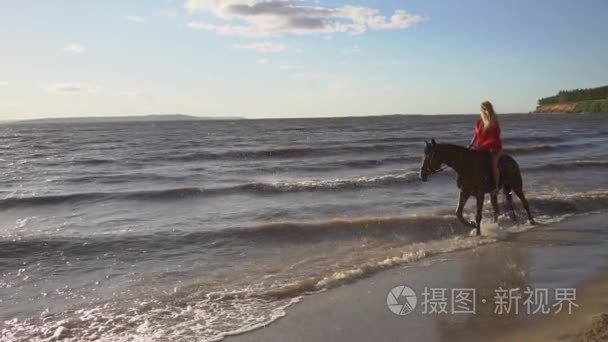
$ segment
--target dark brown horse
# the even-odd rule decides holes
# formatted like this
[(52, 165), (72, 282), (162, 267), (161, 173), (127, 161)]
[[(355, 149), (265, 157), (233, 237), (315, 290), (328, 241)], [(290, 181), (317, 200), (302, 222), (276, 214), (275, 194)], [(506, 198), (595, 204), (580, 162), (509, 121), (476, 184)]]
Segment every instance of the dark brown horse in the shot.
[[(456, 215), (461, 222), (477, 229), (477, 235), (480, 235), (480, 225), (485, 193), (491, 193), (491, 200), (494, 211), (494, 221), (497, 221), (499, 212), (496, 194), (492, 194), (494, 183), (492, 177), (490, 156), (488, 152), (474, 150), (451, 144), (437, 144), (433, 138), (431, 143), (426, 142), (424, 161), (420, 173), (421, 180), (426, 182), (429, 176), (441, 170), (441, 166), (445, 164), (458, 172), (457, 185), (460, 190), (459, 200)], [(503, 154), (499, 161), (500, 178), (498, 187), (503, 191), (509, 212), (513, 220), (516, 221), (516, 216), (513, 207), (511, 190), (517, 195), (526, 211), (530, 224), (535, 224), (530, 211), (528, 202), (523, 191), (523, 184), (518, 163), (508, 155)], [(475, 196), (477, 200), (476, 222), (468, 222), (463, 217), (463, 209), (470, 196)]]

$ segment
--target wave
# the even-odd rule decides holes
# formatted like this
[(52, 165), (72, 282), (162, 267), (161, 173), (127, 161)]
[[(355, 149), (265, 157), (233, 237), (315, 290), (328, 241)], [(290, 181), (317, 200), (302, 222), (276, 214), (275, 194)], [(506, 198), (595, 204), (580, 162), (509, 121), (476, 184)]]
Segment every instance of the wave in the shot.
[[(395, 157), (348, 160), (340, 161), (332, 161), (309, 164), (305, 164), (278, 166), (256, 167), (254, 171), (271, 173), (300, 171), (307, 172), (334, 171), (342, 169), (363, 169), (374, 168), (386, 165), (395, 164), (405, 164), (420, 161), (420, 157), (413, 157), (405, 156), (399, 157), (395, 156)], [(239, 173), (245, 172), (250, 169), (235, 169), (234, 172)]]
[(103, 193), (77, 193), (75, 194), (54, 195), (46, 196), (18, 197), (10, 197), (0, 200), (0, 209), (7, 209), (24, 206), (28, 207), (33, 206), (37, 206), (53, 204), (73, 203), (77, 202), (99, 200), (105, 198), (107, 195)]
[[(284, 165), (265, 166), (266, 164), (259, 166), (253, 166), (245, 163), (243, 168), (233, 168), (227, 172), (238, 174), (244, 174), (252, 171), (262, 173), (269, 173), (292, 172), (298, 171), (307, 172), (324, 172), (335, 171), (343, 169), (369, 169), (394, 164), (407, 164), (420, 161), (420, 156), (392, 156), (384, 158), (355, 159), (347, 160), (331, 160), (314, 163), (303, 163)], [(129, 174), (111, 175), (95, 175), (58, 179), (54, 182), (59, 183), (85, 183), (89, 182), (113, 184), (122, 183), (126, 183), (138, 180), (154, 182), (165, 181), (180, 181), (187, 180), (188, 176), (174, 176), (160, 175), (149, 173), (127, 173)], [(86, 160), (72, 161), (73, 164), (88, 165), (92, 166), (116, 163), (116, 160), (96, 159)], [(208, 169), (204, 167), (195, 167), (188, 170), (197, 173)], [(60, 165), (60, 163), (51, 163), (45, 160), (44, 165)]]
[(381, 144), (363, 144), (341, 145), (324, 147), (300, 146), (277, 147), (255, 150), (234, 150), (223, 152), (201, 151), (178, 155), (167, 156), (163, 155), (159, 155), (138, 159), (140, 161), (157, 161), (180, 162), (187, 162), (211, 160), (238, 160), (279, 159), (284, 159), (310, 157), (331, 156), (342, 154), (362, 153), (384, 151), (400, 151), (412, 145), (405, 143)]
[(608, 191), (600, 190), (598, 191), (581, 192), (571, 193), (564, 193), (558, 192), (538, 195), (530, 198), (530, 205), (534, 212), (539, 212), (544, 214), (553, 215), (573, 214), (586, 213), (604, 210), (608, 208)]
[(526, 170), (531, 171), (566, 171), (570, 170), (591, 169), (602, 169), (608, 167), (608, 161), (600, 160), (578, 160), (574, 161), (560, 163), (550, 163), (537, 166), (536, 167), (526, 168)]
[(378, 258), (358, 265), (353, 265), (349, 268), (332, 272), (325, 275), (298, 280), (263, 292), (258, 294), (249, 294), (249, 296), (258, 296), (262, 298), (275, 299), (283, 299), (321, 291), (325, 291), (339, 286), (365, 277), (385, 269), (414, 262), (437, 255), (475, 247), (485, 244), (494, 242), (497, 240), (491, 237), (469, 238), (463, 238), (463, 236), (456, 236), (458, 237), (446, 238), (412, 244), (407, 250), (400, 254)]
[(372, 177), (362, 177), (347, 179), (313, 180), (286, 182), (264, 183), (252, 183), (231, 188), (239, 192), (258, 193), (266, 194), (292, 192), (325, 191), (355, 190), (365, 188), (388, 186), (390, 185), (414, 183), (419, 181), (418, 171), (410, 171), (402, 174), (394, 174)]
[[(204, 188), (192, 187), (108, 193), (104, 192), (81, 193), (22, 197), (8, 197), (0, 200), (0, 209), (8, 209), (18, 207), (31, 207), (47, 205), (55, 205), (75, 203), (94, 203), (104, 201), (120, 200), (141, 201), (173, 201), (187, 199), (205, 198), (229, 195), (241, 195), (264, 196), (303, 192), (328, 192), (351, 191), (368, 188), (380, 188), (390, 186), (400, 186), (408, 184), (414, 184), (419, 182), (419, 175), (417, 171), (408, 171), (408, 172), (371, 177), (360, 177), (341, 179), (319, 179), (296, 181), (283, 181), (270, 183), (254, 182), (218, 188)], [(578, 161), (561, 164), (553, 163), (527, 169), (531, 171), (560, 170), (587, 168), (603, 168), (608, 167), (608, 162), (603, 161), (588, 160), (590, 161)], [(120, 177), (117, 179), (111, 178), (106, 182), (122, 182), (128, 180)], [(89, 178), (75, 180), (80, 182), (89, 180)], [(144, 178), (149, 176), (139, 175)]]
[[(189, 176), (172, 176), (149, 173), (129, 173), (127, 174), (105, 175), (84, 175), (79, 177), (63, 178), (52, 179), (49, 182), (60, 184), (69, 184), (67, 183), (76, 184), (88, 183), (109, 184), (131, 183), (138, 181), (144, 181), (149, 183), (166, 182), (187, 181)], [(201, 169), (197, 171), (203, 171), (206, 169)]]
[(116, 162), (115, 160), (105, 159), (84, 159), (82, 160), (72, 160), (71, 163), (78, 165), (98, 165), (111, 164)]
[(520, 143), (558, 143), (566, 141), (563, 137), (555, 136), (520, 136), (516, 137), (502, 137), (505, 142), (511, 143), (515, 142)]
[(244, 243), (259, 246), (266, 243), (306, 243), (364, 237), (378, 237), (407, 238), (411, 241), (425, 241), (468, 232), (471, 228), (458, 224), (454, 216), (429, 216), (399, 217), (362, 217), (351, 219), (333, 219), (315, 222), (284, 222), (253, 224), (249, 226), (212, 231), (184, 232), (162, 232), (145, 235), (122, 235), (99, 238), (25, 238), (20, 240), (0, 241), (0, 257), (11, 258), (20, 258), (35, 253), (45, 253), (53, 255), (60, 251), (63, 256), (73, 255), (82, 258), (106, 253), (110, 251), (120, 251), (125, 257), (130, 251), (138, 255), (141, 250), (155, 250), (168, 252), (193, 246), (199, 249), (215, 248), (234, 243), (242, 244)]
[(329, 272), (316, 276), (299, 279), (286, 283), (273, 284), (270, 288), (256, 289), (249, 288), (244, 290), (212, 292), (205, 294), (205, 298), (217, 301), (229, 301), (247, 298), (256, 298), (275, 301), (328, 290), (364, 277), (368, 276), (381, 270), (396, 266), (411, 263), (426, 258), (441, 254), (475, 247), (497, 241), (492, 237), (485, 237), (467, 238), (463, 235), (459, 236), (414, 243), (401, 253), (389, 256), (380, 256), (366, 262), (352, 265), (348, 268)]
[(393, 174), (374, 177), (361, 177), (348, 179), (313, 180), (267, 183), (256, 182), (220, 188), (211, 188), (207, 189), (194, 187), (141, 191), (109, 193), (98, 192), (94, 193), (82, 193), (44, 196), (22, 197), (11, 197), (0, 200), (0, 209), (6, 209), (25, 206), (36, 206), (83, 202), (95, 202), (113, 200), (165, 201), (199, 197), (208, 197), (235, 194), (266, 195), (299, 192), (326, 191), (343, 191), (402, 184), (418, 182), (418, 172), (411, 171), (401, 174)]
[(57, 195), (24, 197), (11, 197), (0, 200), (0, 209), (7, 209), (17, 207), (23, 207), (66, 204), (85, 202), (98, 202), (112, 200), (172, 200), (204, 195), (206, 190), (197, 188), (176, 188), (174, 189), (142, 191), (107, 193), (101, 192), (81, 193)]
[(594, 144), (588, 143), (584, 143), (582, 144), (540, 144), (534, 145), (512, 146), (508, 146), (503, 149), (503, 152), (513, 154), (528, 154), (545, 152), (552, 151), (563, 151), (594, 146)]
[[(396, 236), (412, 238), (387, 252), (353, 260), (334, 266), (319, 267), (314, 273), (296, 274), (289, 278), (228, 288), (220, 287), (208, 288), (197, 283), (176, 287), (172, 293), (152, 298), (115, 300), (108, 303), (98, 303), (68, 311), (27, 320), (12, 319), (4, 322), (0, 329), (1, 334), (12, 340), (46, 341), (56, 331), (69, 333), (70, 337), (80, 340), (91, 339), (101, 335), (108, 341), (130, 341), (136, 338), (172, 337), (176, 341), (187, 341), (194, 335), (209, 341), (218, 341), (225, 337), (261, 327), (285, 315), (285, 309), (300, 300), (302, 296), (328, 290), (361, 279), (382, 270), (450, 252), (469, 249), (498, 241), (494, 236), (467, 237), (468, 228), (456, 223), (453, 217), (430, 215), (421, 217), (363, 217), (350, 220), (340, 219), (317, 222), (289, 222), (265, 224), (244, 228), (213, 232), (198, 232), (183, 234), (168, 233), (137, 237), (129, 236), (80, 240), (72, 239), (57, 240), (49, 239), (0, 242), (0, 257), (15, 261), (15, 267), (20, 267), (25, 253), (38, 253), (46, 259), (56, 257), (65, 263), (64, 258), (79, 254), (79, 260), (86, 260), (83, 256), (95, 258), (110, 251), (119, 251), (121, 260), (140, 259), (141, 251), (167, 253), (174, 249), (188, 254), (188, 245), (200, 252), (211, 249), (218, 240), (241, 240), (237, 244), (247, 242), (260, 249), (263, 243), (305, 244), (312, 239), (340, 239), (372, 236), (394, 241)], [(608, 190), (584, 193), (562, 194), (547, 194), (531, 198), (531, 203), (536, 214), (547, 213), (582, 212), (608, 207)]]
[(402, 143), (418, 143), (422, 145), (422, 143), (429, 137), (418, 136), (414, 136), (416, 137), (392, 137), (376, 138), (364, 139), (356, 140), (356, 142), (363, 143), (397, 143), (395, 142)]
[[(214, 160), (253, 160), (276, 159), (286, 159), (331, 156), (360, 153), (395, 152), (401, 152), (412, 148), (412, 145), (423, 140), (419, 138), (403, 137), (386, 137), (388, 138), (366, 139), (349, 143), (326, 146), (316, 146), (306, 145), (278, 147), (250, 150), (232, 150), (223, 152), (211, 151), (200, 151), (169, 155), (153, 155), (136, 159), (136, 161), (151, 162), (157, 161), (170, 162), (190, 162)], [(538, 153), (556, 150), (557, 151), (590, 146), (593, 144), (547, 144), (541, 144), (514, 146), (508, 146), (504, 148), (505, 153), (522, 154)], [(559, 142), (563, 140), (548, 138), (535, 141), (550, 142)]]
[(519, 154), (534, 153), (547, 151), (556, 149), (558, 145), (539, 144), (541, 145), (514, 146), (506, 147), (503, 150), (503, 152), (508, 153), (515, 154)]
[(262, 327), (284, 316), (286, 308), (300, 301), (303, 295), (316, 293), (330, 289), (394, 266), (417, 261), (424, 258), (443, 253), (467, 249), (496, 241), (494, 238), (481, 238), (455, 238), (415, 245), (412, 249), (390, 257), (375, 259), (340, 270), (322, 269), (316, 275), (268, 284), (261, 283), (229, 289), (207, 291), (199, 289), (197, 285), (182, 287), (172, 295), (143, 300), (128, 300), (97, 304), (55, 315), (48, 315), (40, 319), (21, 320), (15, 319), (6, 321), (0, 328), (0, 333), (13, 340), (46, 341), (57, 331), (69, 333), (70, 337), (79, 340), (89, 340), (103, 336), (105, 341), (131, 341), (135, 339), (153, 340), (170, 336), (173, 341), (190, 341), (192, 336), (207, 341), (219, 341), (228, 336), (239, 334)]
[(419, 161), (422, 159), (418, 156), (410, 157), (402, 156), (404, 157), (392, 157), (377, 159), (370, 159), (356, 160), (344, 161), (343, 165), (350, 168), (360, 168), (375, 167), (388, 164), (399, 163), (410, 163), (415, 161)]
[[(388, 216), (374, 217), (340, 218), (306, 222), (292, 221), (251, 224), (242, 227), (211, 231), (185, 232), (166, 232), (143, 235), (121, 235), (109, 237), (84, 239), (78, 238), (25, 238), (21, 240), (0, 241), (0, 257), (13, 257), (24, 256), (29, 253), (47, 251), (51, 253), (62, 251), (62, 255), (74, 254), (80, 256), (90, 254), (105, 253), (110, 250), (117, 251), (161, 250), (166, 251), (187, 246), (196, 246), (196, 248), (213, 248), (237, 242), (252, 244), (256, 246), (266, 243), (303, 243), (366, 237), (383, 238), (406, 238), (410, 243), (440, 239), (456, 234), (463, 234), (469, 232), (470, 228), (459, 223), (450, 209), (446, 208), (430, 214), (406, 217), (394, 217)], [(564, 215), (581, 214), (608, 209), (608, 191), (592, 191), (571, 194), (556, 193), (532, 196), (528, 197), (534, 216), (560, 217)], [(485, 210), (489, 215), (490, 207), (486, 205)], [(516, 209), (521, 210), (520, 206), (516, 200)]]

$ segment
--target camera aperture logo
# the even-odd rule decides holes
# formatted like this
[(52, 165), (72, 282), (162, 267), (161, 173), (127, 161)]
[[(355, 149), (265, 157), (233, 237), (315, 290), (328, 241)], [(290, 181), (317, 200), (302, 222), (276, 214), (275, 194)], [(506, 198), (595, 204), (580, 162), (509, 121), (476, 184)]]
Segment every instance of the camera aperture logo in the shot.
[(387, 306), (394, 314), (399, 315), (405, 315), (409, 314), (415, 310), (417, 303), (417, 297), (414, 291), (410, 288), (406, 286), (397, 286), (390, 291), (387, 296)]

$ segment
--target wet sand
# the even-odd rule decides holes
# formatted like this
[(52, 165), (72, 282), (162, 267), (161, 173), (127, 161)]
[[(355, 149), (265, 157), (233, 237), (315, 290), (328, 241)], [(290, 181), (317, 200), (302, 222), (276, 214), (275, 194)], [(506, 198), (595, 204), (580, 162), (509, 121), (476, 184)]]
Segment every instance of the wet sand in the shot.
[[(558, 224), (542, 226), (526, 232), (501, 236), (501, 241), (470, 250), (441, 255), (407, 267), (389, 270), (327, 292), (304, 297), (300, 303), (288, 309), (285, 317), (266, 327), (246, 334), (226, 338), (226, 341), (485, 341), (493, 340), (508, 341), (603, 341), (607, 335), (608, 317), (599, 315), (608, 311), (608, 214), (595, 214), (568, 219)], [(548, 314), (530, 313), (523, 303), (525, 296), (507, 313), (498, 313), (495, 289), (548, 289)], [(409, 286), (417, 294), (418, 305), (411, 314), (400, 316), (393, 313), (387, 308), (387, 295), (391, 289), (401, 285)], [(423, 314), (422, 295), (425, 288), (447, 288), (447, 313)], [(451, 314), (451, 289), (474, 288), (476, 292), (475, 314), (469, 313)], [(558, 315), (554, 294), (556, 288), (576, 288), (577, 295), (570, 315), (565, 305)]]
[(536, 324), (507, 335), (497, 341), (511, 342), (522, 341), (564, 341), (591, 342), (608, 341), (608, 269), (597, 279), (580, 287), (578, 292), (577, 301), (579, 307), (573, 315), (560, 315), (550, 316)]

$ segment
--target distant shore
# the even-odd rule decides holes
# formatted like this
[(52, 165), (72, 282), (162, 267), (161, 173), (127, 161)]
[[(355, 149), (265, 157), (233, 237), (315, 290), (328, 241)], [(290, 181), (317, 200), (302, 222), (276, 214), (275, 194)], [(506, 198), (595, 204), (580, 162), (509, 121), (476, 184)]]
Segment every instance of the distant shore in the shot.
[(560, 91), (555, 95), (539, 99), (537, 108), (533, 113), (608, 113), (608, 85), (600, 87), (583, 89), (564, 90)]
[(24, 123), (38, 123), (42, 124), (51, 123), (92, 123), (115, 122), (156, 122), (179, 121), (208, 121), (231, 120), (243, 120), (243, 117), (222, 116), (214, 117), (209, 116), (207, 117), (190, 115), (178, 114), (157, 114), (155, 115), (144, 115), (122, 116), (101, 116), (79, 117), (57, 117), (19, 120), (4, 122), (5, 123), (15, 123), (19, 124)]
[(596, 100), (594, 101), (568, 102), (561, 103), (547, 104), (537, 106), (537, 107), (533, 113), (608, 113), (608, 100)]
[(577, 103), (575, 102), (571, 102), (573, 103), (561, 103), (541, 105), (537, 106), (536, 111), (535, 109), (534, 113), (574, 113), (576, 108)]

